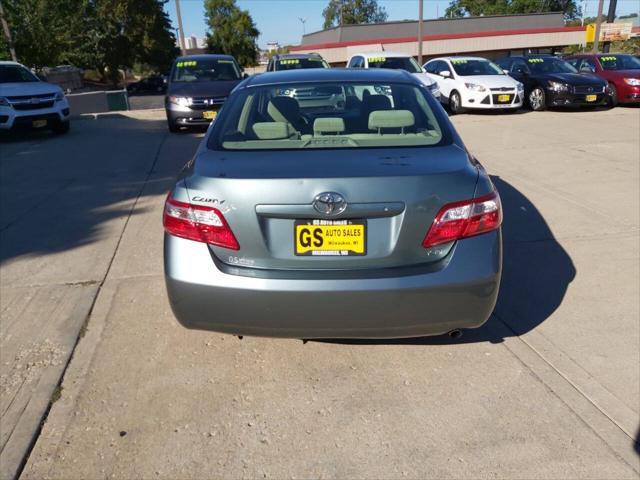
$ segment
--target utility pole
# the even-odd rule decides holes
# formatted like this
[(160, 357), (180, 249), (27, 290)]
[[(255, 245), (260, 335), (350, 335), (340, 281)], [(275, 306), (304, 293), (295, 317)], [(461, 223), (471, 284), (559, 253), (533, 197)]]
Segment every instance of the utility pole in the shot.
[(418, 0), (419, 6), (418, 30), (418, 62), (422, 68), (423, 60), (423, 0)]
[(179, 39), (181, 54), (184, 55), (186, 54), (185, 40), (180, 8), (180, 0), (175, 0), (176, 13), (177, 17), (178, 24), (179, 30)]
[(4, 11), (1, 0), (0, 1), (0, 18), (7, 43), (9, 47), (11, 57), (14, 62), (17, 62), (17, 58), (14, 46), (12, 40), (10, 29), (4, 13)]
[(598, 53), (599, 43), (599, 39), (601, 27), (601, 18), (603, 10), (603, 6), (604, 0), (599, 0), (598, 6), (598, 10), (597, 14), (596, 23), (595, 35), (592, 53)]
[[(617, 0), (610, 0), (608, 11), (607, 20), (608, 23), (613, 23), (615, 19), (615, 15), (617, 4)], [(610, 43), (612, 43), (608, 41), (603, 43), (603, 51), (604, 53), (608, 53), (610, 49)]]

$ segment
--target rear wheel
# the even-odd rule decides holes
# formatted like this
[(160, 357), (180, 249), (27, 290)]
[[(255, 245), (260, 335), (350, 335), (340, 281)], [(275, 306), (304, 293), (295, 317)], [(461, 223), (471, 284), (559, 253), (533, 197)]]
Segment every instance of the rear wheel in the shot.
[(529, 94), (529, 104), (531, 109), (535, 111), (542, 111), (546, 109), (546, 96), (544, 90), (540, 87), (535, 87)]
[(608, 104), (610, 107), (614, 107), (618, 105), (618, 97), (617, 90), (614, 84), (609, 82), (608, 86), (609, 92)]
[(64, 121), (55, 124), (51, 127), (53, 132), (57, 134), (66, 134), (70, 129), (70, 122), (68, 121)]
[(463, 113), (464, 109), (462, 108), (460, 95), (457, 91), (453, 91), (450, 96), (449, 101), (449, 107), (451, 114), (455, 115), (458, 114)]

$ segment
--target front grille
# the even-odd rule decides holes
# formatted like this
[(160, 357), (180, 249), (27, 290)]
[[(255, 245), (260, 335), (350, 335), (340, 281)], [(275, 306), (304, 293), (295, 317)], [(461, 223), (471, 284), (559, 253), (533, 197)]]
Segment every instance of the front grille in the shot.
[(493, 92), (513, 92), (516, 90), (512, 87), (499, 87), (497, 88), (491, 88), (490, 90)]
[(211, 98), (203, 97), (193, 98), (190, 107), (193, 110), (218, 110), (224, 103), (227, 97), (215, 97)]
[(47, 94), (40, 94), (21, 96), (11, 96), (5, 97), (10, 101), (16, 101), (27, 100), (27, 101), (33, 98), (41, 99), (42, 98), (47, 98), (49, 99), (54, 97), (54, 94), (50, 93), (45, 93)]
[(53, 106), (54, 102), (53, 99), (49, 101), (41, 102), (33, 104), (29, 102), (19, 103), (14, 103), (12, 107), (16, 110), (34, 110), (38, 109), (49, 108)]
[(587, 94), (600, 93), (604, 92), (605, 88), (597, 86), (588, 85), (586, 86), (574, 86), (573, 89), (573, 93), (578, 94)]

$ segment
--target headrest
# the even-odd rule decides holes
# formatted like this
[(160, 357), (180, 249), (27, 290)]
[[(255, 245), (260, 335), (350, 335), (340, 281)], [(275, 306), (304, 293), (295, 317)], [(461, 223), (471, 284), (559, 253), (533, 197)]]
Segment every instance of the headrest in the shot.
[(271, 117), (274, 120), (278, 122), (286, 122), (291, 121), (291, 118), (299, 115), (299, 105), (297, 100), (290, 97), (281, 96), (279, 97), (275, 97), (270, 100), (267, 108), (267, 112)]
[(253, 125), (253, 130), (259, 140), (266, 140), (287, 139), (296, 133), (292, 126), (286, 122), (258, 122)]
[(390, 99), (386, 95), (376, 94), (372, 94), (368, 96), (363, 96), (363, 108), (368, 111), (383, 110), (387, 110), (391, 109), (391, 103)]
[(316, 118), (314, 122), (313, 127), (314, 135), (319, 135), (329, 133), (339, 134), (345, 131), (345, 124), (343, 118), (331, 117), (324, 117), (320, 118)]
[(378, 110), (370, 113), (368, 123), (368, 128), (371, 130), (376, 130), (390, 128), (403, 128), (413, 126), (416, 121), (412, 112), (408, 110)]

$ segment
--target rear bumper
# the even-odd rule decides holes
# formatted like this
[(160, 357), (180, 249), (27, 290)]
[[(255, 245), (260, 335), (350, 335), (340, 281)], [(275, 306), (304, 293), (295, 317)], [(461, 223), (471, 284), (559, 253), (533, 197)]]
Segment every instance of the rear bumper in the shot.
[(218, 331), (231, 334), (299, 338), (397, 338), (444, 334), (452, 329), (479, 327), (488, 319), (495, 305), (500, 281), (502, 257), (500, 231), (459, 241), (435, 271), (433, 266), (422, 270), (388, 269), (378, 277), (346, 278), (266, 278), (264, 274), (257, 278), (255, 269), (238, 268), (232, 273), (225, 273), (215, 264), (207, 245), (165, 235), (165, 278), (170, 303), (177, 320), (187, 328)]

